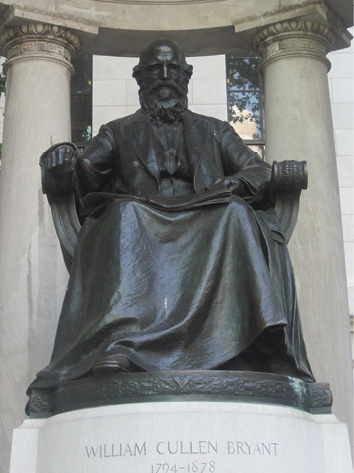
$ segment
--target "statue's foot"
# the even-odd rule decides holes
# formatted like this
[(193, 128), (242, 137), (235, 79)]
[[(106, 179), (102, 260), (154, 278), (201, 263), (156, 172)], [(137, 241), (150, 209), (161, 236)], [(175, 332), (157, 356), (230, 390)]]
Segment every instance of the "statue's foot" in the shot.
[(300, 379), (305, 382), (310, 383), (314, 383), (315, 379), (309, 374), (307, 374), (301, 371), (296, 367), (294, 362), (290, 358), (288, 359), (283, 358), (278, 360), (270, 360), (269, 364), (270, 370), (269, 368), (270, 373), (283, 375), (293, 377)]
[(105, 374), (113, 372), (119, 372), (126, 373), (130, 372), (130, 369), (132, 364), (130, 360), (124, 355), (117, 354), (115, 355), (108, 356), (100, 360), (93, 366), (92, 371), (93, 375), (98, 375)]

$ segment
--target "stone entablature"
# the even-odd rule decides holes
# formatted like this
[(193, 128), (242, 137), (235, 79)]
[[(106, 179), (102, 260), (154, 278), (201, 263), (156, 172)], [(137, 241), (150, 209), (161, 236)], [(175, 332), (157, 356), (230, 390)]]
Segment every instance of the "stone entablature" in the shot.
[[(236, 2), (232, 0), (73, 0), (56, 3), (49, 9), (45, 2), (38, 0), (30, 4), (15, 4), (6, 6), (0, 3), (0, 33), (2, 28), (17, 26), (26, 23), (42, 23), (61, 26), (75, 31), (88, 54), (136, 57), (144, 46), (161, 34), (179, 43), (189, 56), (224, 54), (245, 54), (253, 50), (253, 39), (255, 34), (265, 26), (279, 22), (298, 19), (330, 25), (336, 32), (336, 41), (331, 49), (340, 49), (349, 45), (351, 35), (344, 29), (352, 22), (347, 20), (348, 16), (337, 10), (330, 0), (325, 3), (321, 0), (300, 2), (293, 0), (284, 5), (274, 5), (274, 0), (265, 0), (261, 2)], [(339, 0), (343, 7), (349, 8), (350, 0)]]

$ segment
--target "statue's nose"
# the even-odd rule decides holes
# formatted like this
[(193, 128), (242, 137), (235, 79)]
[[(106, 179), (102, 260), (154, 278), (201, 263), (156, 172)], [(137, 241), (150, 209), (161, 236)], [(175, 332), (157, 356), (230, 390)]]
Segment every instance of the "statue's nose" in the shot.
[(169, 65), (165, 64), (163, 66), (163, 78), (169, 78), (168, 71), (168, 66)]

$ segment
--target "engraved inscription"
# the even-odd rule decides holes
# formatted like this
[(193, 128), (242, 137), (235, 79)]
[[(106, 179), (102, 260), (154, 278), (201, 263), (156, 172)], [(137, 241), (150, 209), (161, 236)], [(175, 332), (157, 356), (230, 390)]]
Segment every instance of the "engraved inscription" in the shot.
[(165, 441), (158, 442), (156, 446), (156, 450), (158, 454), (162, 455), (169, 454), (190, 454), (188, 455), (205, 454), (218, 453), (218, 445), (217, 441), (212, 442), (208, 441), (201, 440), (199, 441), (177, 441), (173, 442), (169, 441), (165, 442)]
[(267, 443), (262, 442), (260, 443), (256, 442), (236, 441), (227, 441), (227, 453), (230, 455), (239, 455), (252, 456), (256, 455), (273, 456), (277, 456), (278, 452), (277, 449), (280, 443), (273, 443), (275, 442)]
[(104, 444), (92, 446), (85, 446), (87, 458), (102, 458), (119, 457), (134, 456), (147, 455), (146, 447), (146, 443), (144, 442), (141, 444), (135, 443), (131, 444), (127, 443), (111, 444)]
[(202, 462), (195, 461), (183, 465), (167, 463), (158, 463), (151, 465), (150, 473), (175, 473), (179, 472), (192, 473), (217, 473), (216, 465), (214, 461), (206, 462)]
[(167, 439), (149, 443), (145, 441), (139, 442), (128, 442), (88, 445), (84, 446), (85, 458), (91, 461), (100, 461), (107, 459), (130, 457), (146, 457), (150, 464), (145, 473), (168, 473), (172, 472), (199, 473), (213, 473), (217, 471), (217, 463), (229, 456), (244, 458), (251, 457), (278, 457), (280, 453), (280, 446), (279, 442), (267, 441), (238, 439), (219, 441), (221, 440), (171, 440)]

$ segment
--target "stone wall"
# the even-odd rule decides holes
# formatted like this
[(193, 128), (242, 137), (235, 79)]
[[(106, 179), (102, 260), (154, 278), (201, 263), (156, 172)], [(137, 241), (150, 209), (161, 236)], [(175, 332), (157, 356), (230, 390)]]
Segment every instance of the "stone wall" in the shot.
[[(353, 53), (354, 49), (352, 44), (350, 48), (341, 50), (334, 53), (329, 54), (329, 59), (332, 63), (332, 67), (329, 73), (329, 80), (331, 97), (333, 120), (340, 191), (343, 228), (346, 262), (350, 315), (353, 316), (354, 312), (354, 194), (354, 151), (353, 147), (354, 117), (354, 100), (353, 96), (354, 86)], [(350, 33), (354, 33), (353, 27)]]

